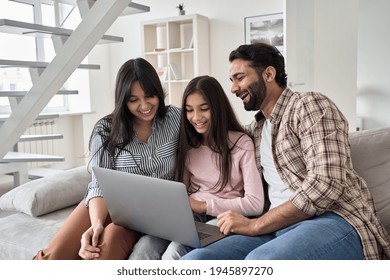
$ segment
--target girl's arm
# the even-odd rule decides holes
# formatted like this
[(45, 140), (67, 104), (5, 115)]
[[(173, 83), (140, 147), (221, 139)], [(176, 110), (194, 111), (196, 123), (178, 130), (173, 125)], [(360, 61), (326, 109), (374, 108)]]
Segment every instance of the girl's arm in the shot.
[(245, 135), (237, 142), (237, 147), (233, 150), (232, 157), (232, 172), (231, 176), (233, 181), (238, 181), (242, 180), (242, 190), (240, 190), (242, 195), (238, 196), (232, 197), (231, 193), (237, 193), (237, 189), (233, 192), (218, 193), (219, 197), (207, 200), (207, 214), (214, 216), (226, 211), (231, 210), (246, 216), (254, 216), (262, 214), (264, 206), (264, 191), (261, 176), (257, 167), (255, 159), (254, 144), (249, 136)]

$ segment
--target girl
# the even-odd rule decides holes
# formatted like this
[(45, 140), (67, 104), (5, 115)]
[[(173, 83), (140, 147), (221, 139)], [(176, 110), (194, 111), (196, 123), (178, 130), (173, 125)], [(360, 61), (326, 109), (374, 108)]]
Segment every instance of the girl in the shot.
[[(260, 174), (256, 166), (255, 158), (254, 145), (250, 137), (245, 134), (243, 129), (237, 119), (226, 95), (222, 87), (216, 79), (209, 76), (200, 76), (191, 80), (184, 92), (182, 102), (181, 124), (177, 163), (177, 179), (185, 183), (187, 187), (191, 206), (196, 220), (209, 223), (216, 224), (216, 216), (221, 213), (230, 210), (249, 216), (257, 216), (263, 212), (264, 202), (263, 186)], [(188, 252), (191, 248), (172, 242), (164, 254), (163, 259), (176, 259)]]

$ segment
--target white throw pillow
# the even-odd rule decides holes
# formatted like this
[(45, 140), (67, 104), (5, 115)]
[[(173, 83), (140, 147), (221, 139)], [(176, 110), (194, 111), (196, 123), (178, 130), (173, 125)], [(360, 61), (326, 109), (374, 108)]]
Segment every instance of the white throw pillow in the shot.
[(31, 181), (17, 187), (11, 190), (0, 197), (0, 209), (7, 211), (18, 211), (35, 217), (77, 204), (82, 200), (87, 188), (88, 184), (91, 180), (91, 174), (88, 173), (86, 165), (67, 170), (61, 173), (48, 176), (47, 177)]

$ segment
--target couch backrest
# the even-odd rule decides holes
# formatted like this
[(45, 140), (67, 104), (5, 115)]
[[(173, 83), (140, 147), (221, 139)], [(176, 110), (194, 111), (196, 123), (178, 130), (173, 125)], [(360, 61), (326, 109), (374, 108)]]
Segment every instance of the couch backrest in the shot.
[(360, 176), (362, 176), (366, 181), (373, 197), (378, 215), (382, 223), (388, 232), (390, 233), (390, 128), (385, 128), (373, 129), (350, 133), (350, 139), (352, 158), (354, 168)]

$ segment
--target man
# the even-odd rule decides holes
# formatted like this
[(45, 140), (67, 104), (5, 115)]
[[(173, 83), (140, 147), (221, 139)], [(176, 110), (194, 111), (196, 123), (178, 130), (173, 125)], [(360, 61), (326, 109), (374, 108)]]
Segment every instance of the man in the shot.
[(333, 102), (323, 95), (315, 92), (299, 93), (291, 91), (287, 86), (284, 58), (275, 47), (259, 43), (250, 45), (243, 45), (230, 53), (230, 78), (232, 82), (231, 92), (241, 99), (246, 110), (258, 111), (248, 131), (255, 140), (258, 167), (262, 172), (267, 187), (270, 209), (264, 214), (256, 219), (249, 219), (231, 211), (218, 215), (218, 225), (223, 233), (232, 235), (205, 248), (193, 250), (182, 259), (373, 259), (386, 259), (390, 257), (390, 239), (376, 215), (372, 198), (363, 179), (357, 175), (352, 166), (348, 136), (348, 122)]

